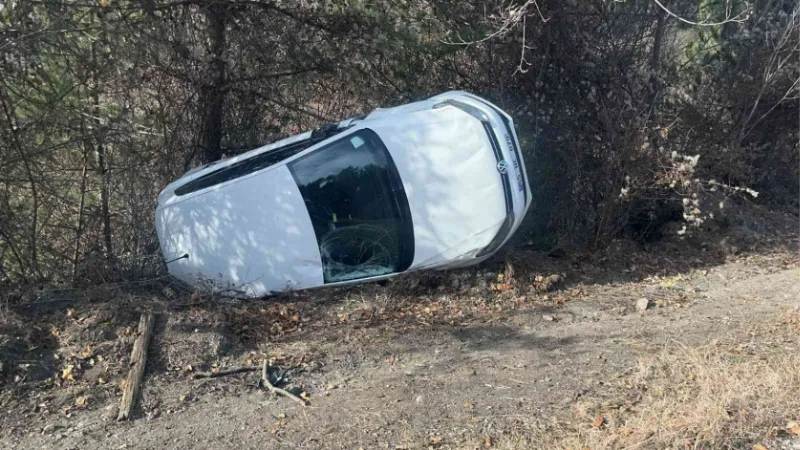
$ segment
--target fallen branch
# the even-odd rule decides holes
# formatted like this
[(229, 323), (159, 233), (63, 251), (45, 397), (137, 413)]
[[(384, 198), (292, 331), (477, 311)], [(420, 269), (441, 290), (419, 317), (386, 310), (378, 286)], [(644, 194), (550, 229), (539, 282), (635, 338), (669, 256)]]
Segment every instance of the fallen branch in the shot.
[(223, 370), (216, 372), (209, 372), (197, 373), (193, 375), (193, 379), (216, 378), (229, 375), (258, 371), (261, 368), (257, 366), (245, 366), (247, 367), (234, 368), (236, 369)]
[(268, 359), (264, 359), (262, 370), (262, 381), (264, 385), (271, 393), (283, 396), (291, 399), (299, 403), (304, 406), (307, 406), (307, 401), (281, 388), (275, 386), (270, 382), (269, 377), (269, 366)]
[(148, 346), (153, 327), (154, 317), (152, 312), (146, 312), (141, 315), (138, 327), (138, 335), (135, 341), (131, 355), (130, 368), (123, 393), (117, 420), (128, 420), (131, 418), (145, 369)]

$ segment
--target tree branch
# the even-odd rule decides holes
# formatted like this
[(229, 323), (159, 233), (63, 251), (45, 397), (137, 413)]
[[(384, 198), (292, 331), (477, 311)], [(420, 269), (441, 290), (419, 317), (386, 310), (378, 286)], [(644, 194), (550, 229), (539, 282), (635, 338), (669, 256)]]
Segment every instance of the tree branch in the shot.
[(270, 382), (268, 373), (269, 367), (268, 359), (265, 358), (263, 363), (262, 370), (262, 381), (264, 385), (270, 392), (274, 394), (283, 396), (293, 400), (299, 403), (303, 406), (307, 406), (306, 400), (303, 399), (281, 388), (276, 387)]
[(664, 12), (682, 22), (696, 26), (704, 26), (708, 27), (713, 26), (717, 26), (729, 23), (741, 23), (747, 21), (750, 16), (749, 3), (744, 3), (747, 7), (745, 11), (733, 17), (729, 17), (731, 13), (729, 1), (726, 6), (726, 15), (725, 19), (719, 22), (708, 22), (704, 21), (698, 22), (688, 20), (672, 12), (658, 0), (653, 0)]

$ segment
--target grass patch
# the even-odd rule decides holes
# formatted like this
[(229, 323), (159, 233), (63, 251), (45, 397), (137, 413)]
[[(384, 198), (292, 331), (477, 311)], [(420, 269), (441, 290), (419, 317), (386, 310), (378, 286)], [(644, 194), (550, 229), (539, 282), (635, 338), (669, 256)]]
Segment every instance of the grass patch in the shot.
[(775, 438), (788, 435), (787, 424), (800, 418), (800, 314), (794, 310), (783, 315), (778, 321), (740, 332), (734, 341), (694, 347), (671, 343), (650, 356), (643, 358), (635, 369), (612, 383), (604, 396), (578, 403), (570, 415), (526, 424), (512, 431), (508, 437), (498, 442), (498, 448), (629, 449), (679, 448), (686, 449), (752, 449), (754, 445), (772, 442)]

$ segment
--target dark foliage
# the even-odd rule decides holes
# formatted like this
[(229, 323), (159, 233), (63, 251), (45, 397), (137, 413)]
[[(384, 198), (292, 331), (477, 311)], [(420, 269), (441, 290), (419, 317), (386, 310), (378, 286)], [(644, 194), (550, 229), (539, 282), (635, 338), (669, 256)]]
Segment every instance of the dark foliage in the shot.
[(395, 105), (449, 89), (466, 89), (494, 100), (516, 118), (534, 191), (534, 208), (518, 237), (540, 246), (601, 246), (620, 235), (651, 240), (666, 232), (663, 224), (682, 219), (690, 231), (722, 213), (708, 200), (733, 194), (752, 201), (798, 208), (798, 66), (800, 21), (797, 3), (789, 0), (669, 2), (670, 13), (651, 0), (566, 2), (557, 0), (503, 2), (375, 1), (125, 0), (82, 2), (62, 0), (10, 1), (0, 7), (0, 279), (7, 283), (47, 281), (66, 285), (141, 278), (162, 270), (152, 219), (158, 192), (187, 169), (380, 106)]

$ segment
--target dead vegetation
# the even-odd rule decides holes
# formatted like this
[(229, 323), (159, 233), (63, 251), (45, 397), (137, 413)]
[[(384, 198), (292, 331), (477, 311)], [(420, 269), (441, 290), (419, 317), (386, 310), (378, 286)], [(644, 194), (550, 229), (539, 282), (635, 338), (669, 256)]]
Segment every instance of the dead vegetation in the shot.
[(554, 424), (523, 423), (500, 448), (558, 448), (589, 449), (678, 448), (683, 449), (758, 448), (759, 443), (774, 442), (776, 438), (789, 438), (800, 435), (797, 420), (800, 406), (800, 311), (792, 308), (776, 318), (750, 329), (741, 329), (727, 342), (714, 341), (707, 345), (689, 346), (673, 341), (640, 360), (639, 364), (623, 376), (611, 382), (603, 398), (580, 402), (568, 413)]

